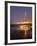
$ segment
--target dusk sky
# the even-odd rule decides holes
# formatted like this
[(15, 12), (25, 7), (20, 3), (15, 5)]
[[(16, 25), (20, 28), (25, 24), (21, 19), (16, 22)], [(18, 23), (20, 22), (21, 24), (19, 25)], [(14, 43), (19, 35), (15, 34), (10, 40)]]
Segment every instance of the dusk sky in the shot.
[(32, 7), (24, 7), (14, 6), (10, 6), (10, 23), (12, 24), (16, 24), (16, 22), (25, 21), (32, 21)]

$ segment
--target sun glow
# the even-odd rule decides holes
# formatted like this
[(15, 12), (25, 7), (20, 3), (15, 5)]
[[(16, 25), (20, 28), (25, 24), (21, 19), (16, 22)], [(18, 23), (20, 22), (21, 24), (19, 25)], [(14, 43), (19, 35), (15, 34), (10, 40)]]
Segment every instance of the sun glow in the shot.
[(20, 30), (24, 30), (24, 26), (20, 26)]
[(31, 28), (27, 25), (21, 25), (20, 28), (20, 30), (26, 30), (26, 31), (30, 29)]
[[(30, 30), (31, 26), (27, 24), (32, 24), (32, 22), (17, 22), (17, 24), (22, 24), (18, 27), (20, 28), (16, 28), (19, 30), (26, 30), (24, 31)], [(24, 24), (26, 25), (21, 25)]]

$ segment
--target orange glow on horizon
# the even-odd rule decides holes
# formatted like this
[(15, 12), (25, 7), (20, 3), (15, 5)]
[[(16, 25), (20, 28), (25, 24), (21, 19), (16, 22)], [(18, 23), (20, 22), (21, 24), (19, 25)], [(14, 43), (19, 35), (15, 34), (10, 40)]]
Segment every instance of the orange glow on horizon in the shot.
[(32, 24), (32, 22), (27, 22), (29, 21), (25, 22), (16, 22), (16, 24)]

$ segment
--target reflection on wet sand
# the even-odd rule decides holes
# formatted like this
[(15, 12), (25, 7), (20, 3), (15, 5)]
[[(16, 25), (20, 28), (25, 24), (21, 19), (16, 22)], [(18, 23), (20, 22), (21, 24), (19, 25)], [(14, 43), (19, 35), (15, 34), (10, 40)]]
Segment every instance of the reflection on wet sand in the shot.
[(32, 23), (27, 23), (29, 24), (25, 23), (27, 24), (11, 24), (10, 27), (10, 38), (11, 40), (16, 39), (31, 39), (32, 37)]

